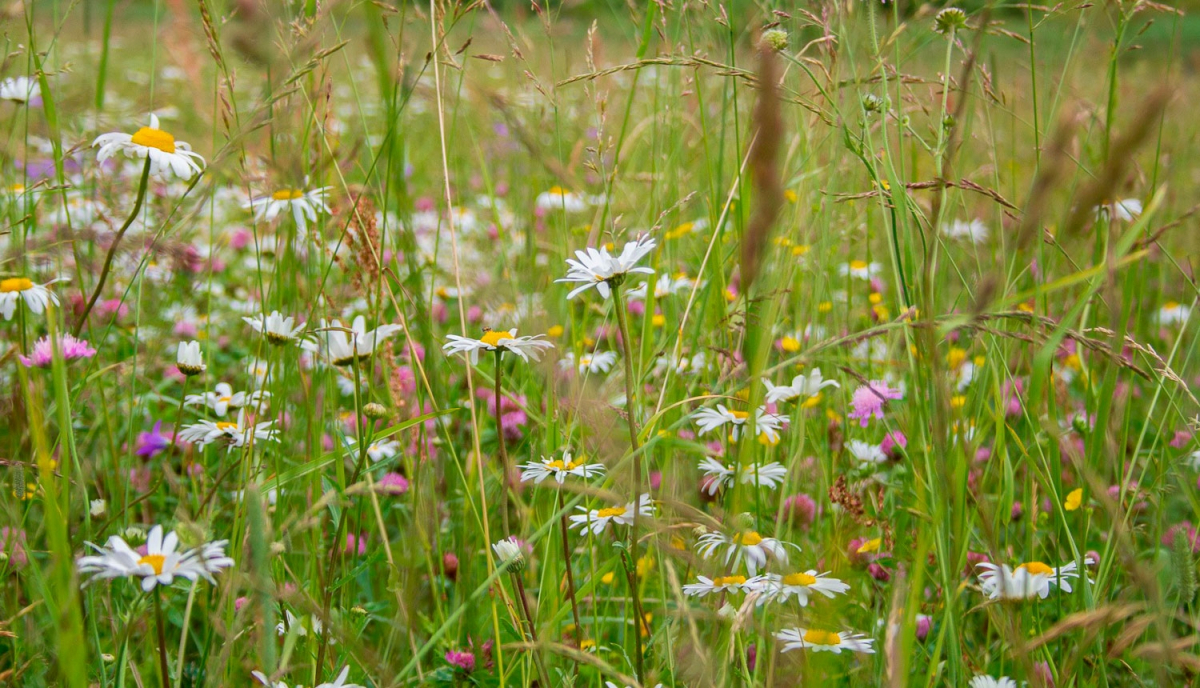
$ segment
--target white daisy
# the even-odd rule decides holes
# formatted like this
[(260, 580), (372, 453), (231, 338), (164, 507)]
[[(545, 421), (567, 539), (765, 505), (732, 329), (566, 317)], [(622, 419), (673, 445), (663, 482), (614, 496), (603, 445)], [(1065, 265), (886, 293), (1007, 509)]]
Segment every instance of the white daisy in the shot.
[(178, 141), (170, 134), (160, 129), (157, 116), (151, 113), (149, 126), (141, 128), (132, 135), (119, 132), (103, 134), (97, 137), (91, 146), (100, 148), (96, 160), (101, 163), (119, 153), (124, 152), (128, 158), (150, 159), (150, 174), (167, 179), (168, 171), (184, 181), (201, 172), (204, 158), (191, 151), (190, 145), (185, 142)]
[(986, 242), (990, 233), (986, 224), (976, 218), (969, 221), (956, 220), (942, 225), (941, 230), (942, 235), (953, 240), (967, 240), (976, 244)]
[(686, 596), (702, 597), (712, 594), (727, 592), (745, 592), (748, 581), (745, 576), (735, 575), (710, 578), (698, 574), (697, 578), (698, 582), (684, 585), (682, 589)]
[(180, 342), (177, 355), (177, 368), (183, 374), (190, 377), (200, 374), (206, 370), (206, 366), (203, 362), (199, 341), (191, 341), (189, 342)]
[(296, 340), (304, 330), (304, 322), (294, 326), (294, 318), (290, 316), (285, 318), (279, 311), (274, 311), (269, 315), (264, 316), (260, 314), (252, 317), (244, 316), (243, 320), (256, 331), (265, 335), (269, 343), (276, 345), (282, 345), (290, 343)]
[[(371, 443), (367, 448), (367, 456), (374, 463), (394, 457), (400, 452), (400, 442), (389, 439), (383, 439)], [(344, 441), (351, 456), (357, 456), (359, 449), (358, 441), (354, 438), (349, 437), (345, 437)]]
[(844, 594), (850, 589), (849, 585), (838, 579), (827, 577), (829, 573), (818, 573), (815, 569), (800, 573), (795, 573), (783, 575), (767, 573), (756, 577), (746, 583), (747, 589), (758, 591), (762, 594), (758, 601), (759, 606), (773, 600), (782, 603), (795, 596), (801, 606), (808, 606), (811, 593), (817, 593), (831, 599), (838, 594)]
[(585, 195), (570, 191), (558, 186), (553, 186), (548, 190), (539, 194), (535, 200), (535, 206), (540, 209), (547, 210), (562, 210), (569, 213), (575, 213), (585, 211), (591, 204), (589, 198)]
[[(732, 425), (731, 434), (734, 441), (738, 440), (742, 429), (747, 423), (750, 416), (749, 412), (728, 409), (723, 404), (718, 404), (716, 408), (703, 408), (695, 413), (694, 420), (699, 427), (701, 436), (726, 425)], [(765, 435), (767, 440), (773, 443), (779, 440), (779, 432), (783, 424), (783, 417), (768, 413), (764, 407), (759, 407), (756, 412), (755, 422), (753, 430), (754, 435)]]
[(882, 269), (881, 263), (875, 262), (868, 262), (860, 260), (854, 260), (839, 266), (839, 274), (842, 276), (849, 276), (860, 279), (870, 279), (879, 275)]
[(1144, 209), (1143, 204), (1140, 199), (1135, 199), (1131, 198), (1112, 202), (1095, 208), (1097, 215), (1107, 215), (1120, 221), (1127, 222), (1134, 220), (1141, 215)]
[[(663, 274), (655, 282), (654, 293), (656, 300), (679, 293), (689, 291), (696, 285), (695, 281), (682, 274), (674, 276)], [(642, 283), (636, 288), (627, 292), (626, 297), (632, 300), (645, 300), (648, 290), (647, 283)]]
[(25, 104), (40, 96), (40, 85), (38, 81), (25, 76), (20, 76), (13, 78), (9, 78), (0, 82), (0, 99), (20, 104)]
[[(610, 524), (632, 525), (635, 513), (635, 504), (631, 502), (624, 505), (589, 510), (582, 506), (576, 508), (584, 513), (569, 516), (573, 527), (579, 526), (581, 535), (589, 530), (596, 535), (603, 533)], [(652, 500), (649, 494), (642, 494), (636, 507), (641, 517), (652, 517), (654, 513)]]
[[(1166, 326), (1182, 325), (1186, 324), (1190, 317), (1190, 308), (1186, 305), (1172, 301), (1168, 301), (1159, 309), (1158, 316), (1159, 325)], [(0, 292), (4, 291), (1, 285), (0, 287)]]
[(356, 684), (346, 683), (350, 669), (349, 666), (345, 666), (334, 681), (320, 684), (314, 688), (364, 688), (362, 685)]
[(31, 313), (42, 314), (49, 304), (59, 305), (59, 301), (56, 295), (46, 288), (54, 283), (70, 281), (66, 278), (58, 278), (41, 285), (36, 284), (27, 278), (21, 277), (0, 279), (0, 314), (3, 314), (6, 320), (11, 320), (15, 313), (18, 302), (22, 299)]
[(1013, 679), (1006, 677), (995, 678), (985, 675), (977, 675), (972, 678), (968, 684), (969, 688), (1018, 688), (1018, 684)]
[(198, 445), (202, 447), (222, 439), (231, 448), (244, 446), (252, 442), (263, 441), (278, 441), (278, 430), (271, 428), (275, 421), (268, 421), (249, 426), (244, 425), (243, 412), (239, 412), (236, 421), (212, 421), (204, 420), (194, 424), (183, 426), (178, 434), (178, 440)]
[(307, 222), (315, 222), (319, 213), (327, 214), (331, 212), (325, 200), (331, 187), (322, 187), (311, 190), (291, 189), (280, 189), (267, 196), (252, 198), (247, 207), (254, 211), (256, 222), (272, 223), (278, 215), (290, 211), (302, 237), (307, 233)]
[(270, 392), (265, 391), (243, 392), (233, 392), (232, 387), (227, 383), (217, 383), (213, 391), (195, 395), (187, 395), (185, 399), (185, 405), (202, 405), (212, 410), (217, 417), (224, 417), (230, 409), (239, 409), (245, 407), (258, 407), (271, 397)]
[(730, 538), (719, 532), (706, 533), (700, 537), (697, 546), (697, 552), (705, 559), (709, 559), (718, 549), (725, 548), (724, 564), (731, 564), (735, 568), (744, 561), (750, 577), (756, 576), (759, 569), (766, 566), (769, 555), (780, 563), (786, 564), (788, 560), (784, 545), (781, 541), (773, 538), (765, 538), (755, 531), (748, 530), (739, 533)]
[(617, 361), (617, 355), (613, 352), (602, 352), (582, 353), (577, 362), (573, 352), (567, 352), (564, 358), (559, 361), (560, 368), (564, 370), (576, 369), (580, 375), (586, 372), (599, 373), (607, 373)]
[(314, 634), (320, 636), (323, 632), (323, 625), (319, 617), (315, 614), (311, 615), (307, 625), (305, 620), (294, 615), (291, 610), (285, 609), (285, 619), (276, 624), (276, 629), (277, 635), (282, 636), (293, 630), (298, 637), (304, 637), (308, 635), (308, 627), (311, 627)]
[(880, 445), (870, 443), (860, 440), (850, 440), (846, 445), (847, 449), (856, 460), (860, 468), (870, 464), (878, 464), (886, 462), (888, 457), (882, 450)]
[(367, 359), (374, 353), (376, 346), (403, 328), (399, 325), (381, 325), (377, 328), (368, 332), (365, 328), (365, 320), (363, 316), (357, 316), (348, 331), (344, 328), (339, 320), (326, 321), (322, 318), (319, 336), (329, 359), (333, 365), (344, 366)]
[(501, 356), (506, 352), (510, 352), (527, 362), (540, 360), (543, 350), (555, 347), (553, 343), (541, 339), (544, 335), (516, 337), (517, 328), (506, 331), (500, 330), (487, 330), (480, 339), (476, 339), (455, 335), (447, 335), (448, 342), (442, 347), (448, 354), (467, 353), (472, 364), (478, 363), (478, 354), (479, 350), (490, 351), (499, 351)]
[(794, 377), (790, 385), (781, 385), (777, 386), (768, 381), (764, 380), (764, 384), (767, 388), (767, 393), (765, 399), (766, 403), (777, 403), (797, 398), (809, 398), (817, 395), (823, 389), (831, 386), (840, 389), (840, 384), (834, 380), (824, 380), (820, 368), (814, 368), (809, 375), (799, 374)]
[(798, 649), (809, 649), (815, 652), (820, 651), (827, 651), (839, 654), (844, 650), (868, 654), (872, 654), (876, 651), (872, 648), (873, 639), (866, 638), (863, 634), (849, 631), (835, 632), (816, 629), (794, 628), (781, 631), (775, 635), (784, 645), (781, 651), (785, 652)]
[[(979, 576), (981, 591), (991, 599), (1016, 600), (1030, 599), (1036, 596), (1045, 600), (1053, 586), (1057, 586), (1067, 593), (1072, 592), (1071, 580), (1079, 577), (1077, 563), (1073, 561), (1056, 568), (1041, 562), (1034, 561), (1020, 564), (1014, 570), (1006, 564), (998, 565), (988, 562), (977, 564), (983, 571)], [(1089, 566), (1094, 563), (1090, 557), (1086, 557), (1084, 563)]]
[(555, 281), (567, 283), (582, 283), (569, 293), (567, 298), (571, 299), (590, 288), (595, 287), (603, 299), (607, 299), (611, 293), (610, 284), (614, 282), (620, 283), (627, 274), (654, 274), (653, 269), (646, 267), (636, 267), (637, 262), (653, 251), (656, 245), (654, 239), (644, 235), (636, 241), (627, 243), (619, 256), (611, 256), (606, 247), (576, 251), (576, 259), (567, 259), (569, 268), (567, 276)]
[(212, 574), (235, 564), (223, 551), (228, 541), (211, 542), (183, 553), (177, 552), (178, 538), (173, 531), (164, 536), (161, 525), (155, 525), (147, 535), (146, 555), (141, 555), (118, 536), (111, 536), (103, 548), (87, 542), (99, 554), (80, 557), (76, 563), (81, 574), (93, 574), (88, 582), (100, 579), (141, 577), (141, 587), (148, 592), (158, 585), (170, 586), (176, 576), (193, 581), (202, 578), (215, 585)]
[(787, 468), (778, 462), (771, 462), (764, 464), (752, 463), (740, 465), (738, 479), (743, 484), (749, 484), (759, 488), (776, 489), (787, 478)]
[(583, 457), (573, 459), (570, 451), (564, 451), (561, 459), (550, 459), (545, 457), (539, 462), (530, 462), (521, 466), (521, 482), (527, 482), (532, 480), (535, 484), (540, 484), (549, 477), (553, 477), (559, 484), (563, 484), (567, 476), (571, 475), (585, 479), (595, 476), (602, 476), (605, 472), (605, 466), (600, 463), (587, 463)]

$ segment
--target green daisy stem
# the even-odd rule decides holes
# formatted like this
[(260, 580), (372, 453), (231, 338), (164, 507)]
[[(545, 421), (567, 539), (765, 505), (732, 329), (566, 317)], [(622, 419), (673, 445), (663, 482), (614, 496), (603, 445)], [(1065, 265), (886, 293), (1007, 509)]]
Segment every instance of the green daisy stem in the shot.
[(638, 540), (642, 470), (640, 449), (635, 416), (635, 383), (633, 370), (632, 349), (625, 309), (621, 298), (620, 283), (610, 283), (615, 312), (623, 349), (624, 373), (624, 382), (626, 394), (625, 414), (628, 426), (633, 465), (633, 497), (634, 513), (629, 537), (630, 565), (633, 569), (629, 574), (632, 603), (635, 620), (634, 627), (635, 649), (634, 657), (637, 677), (639, 681), (644, 680), (644, 654), (641, 633), (643, 617), (636, 572), (638, 557)]
[(154, 602), (157, 636), (157, 640), (161, 674), (161, 683), (164, 688), (170, 688), (171, 682), (169, 665), (169, 661), (167, 655), (167, 650), (163, 615), (161, 603), (161, 596), (160, 585), (156, 585), (154, 589)]
[[(577, 602), (571, 559), (571, 551), (569, 539), (569, 531), (568, 516), (565, 510), (564, 499), (561, 488), (557, 490), (558, 502), (558, 508), (561, 513), (560, 518), (560, 527), (562, 543), (564, 565), (567, 582), (567, 593), (572, 612), (574, 624), (576, 645), (582, 650), (582, 627)], [(575, 668), (578, 670), (578, 663)]]
[(509, 464), (504, 433), (501, 420), (502, 416), (501, 405), (502, 394), (501, 390), (502, 384), (502, 351), (498, 346), (495, 350), (494, 403), (494, 410), (499, 454), (502, 472), (501, 483), (501, 492), (502, 496), (501, 507), (502, 525), (506, 535), (512, 535), (509, 526)]
[(535, 628), (534, 622), (529, 609), (526, 592), (520, 572), (514, 570), (510, 572), (519, 600), (521, 609), (528, 627), (530, 641), (534, 646), (532, 653), (542, 684), (548, 686), (554, 685), (549, 681), (549, 676), (543, 661)]

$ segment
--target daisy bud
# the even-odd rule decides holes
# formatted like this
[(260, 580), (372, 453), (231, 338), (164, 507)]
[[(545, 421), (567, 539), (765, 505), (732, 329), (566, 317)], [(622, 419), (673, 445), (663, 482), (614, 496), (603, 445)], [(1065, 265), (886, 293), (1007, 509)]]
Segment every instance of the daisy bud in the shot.
[(144, 541), (146, 537), (146, 534), (144, 530), (136, 526), (131, 526), (121, 531), (120, 536), (130, 544), (140, 543)]
[(934, 28), (936, 32), (943, 34), (949, 34), (962, 28), (966, 25), (966, 15), (964, 11), (955, 7), (949, 7), (942, 10), (936, 15)]
[(189, 342), (180, 342), (177, 357), (177, 367), (180, 373), (189, 377), (201, 374), (206, 370), (206, 366), (203, 362), (200, 350), (200, 344), (196, 341)]
[(101, 517), (106, 513), (107, 505), (105, 500), (101, 499), (94, 500), (91, 500), (89, 507), (89, 512), (92, 517)]
[(511, 537), (501, 540), (491, 546), (499, 561), (500, 568), (506, 568), (511, 573), (518, 573), (524, 569), (525, 565), (525, 559), (520, 547), (515, 537)]
[(762, 35), (761, 42), (761, 46), (777, 52), (785, 51), (789, 45), (789, 37), (786, 31), (777, 28), (765, 31)]
[(367, 404), (363, 408), (363, 414), (370, 419), (380, 419), (385, 418), (389, 415), (386, 407), (381, 404), (372, 402)]
[(865, 94), (862, 98), (862, 106), (865, 111), (869, 113), (875, 113), (883, 110), (885, 106), (885, 100), (874, 94)]

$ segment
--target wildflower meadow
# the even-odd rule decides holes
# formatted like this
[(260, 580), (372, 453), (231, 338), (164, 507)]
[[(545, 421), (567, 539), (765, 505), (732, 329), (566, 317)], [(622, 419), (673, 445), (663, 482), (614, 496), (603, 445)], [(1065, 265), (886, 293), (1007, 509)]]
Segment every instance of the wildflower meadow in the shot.
[(961, 0), (10, 0), (0, 14), (0, 686), (84, 688), (519, 686), (596, 688), (742, 686), (1118, 687), (1200, 685), (1200, 355), (1195, 321), (1200, 263), (1200, 2), (1069, 0), (1055, 4)]

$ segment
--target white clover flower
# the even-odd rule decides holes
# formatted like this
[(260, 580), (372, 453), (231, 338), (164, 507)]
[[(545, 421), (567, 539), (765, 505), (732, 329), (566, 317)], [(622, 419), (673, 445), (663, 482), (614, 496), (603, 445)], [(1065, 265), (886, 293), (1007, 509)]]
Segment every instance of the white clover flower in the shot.
[(170, 134), (160, 129), (158, 117), (151, 113), (149, 126), (141, 128), (132, 135), (119, 132), (103, 134), (94, 139), (92, 147), (100, 147), (96, 160), (101, 163), (119, 153), (123, 153), (130, 158), (150, 159), (150, 174), (167, 179), (170, 173), (185, 181), (202, 171), (204, 158), (191, 151), (190, 145), (185, 142), (178, 141)]

